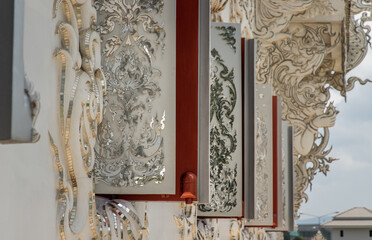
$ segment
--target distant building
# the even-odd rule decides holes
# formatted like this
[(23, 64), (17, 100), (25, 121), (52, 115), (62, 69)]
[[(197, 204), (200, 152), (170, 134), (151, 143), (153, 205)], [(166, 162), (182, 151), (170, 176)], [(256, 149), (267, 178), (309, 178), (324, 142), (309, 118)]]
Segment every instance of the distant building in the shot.
[(366, 208), (362, 207), (355, 207), (339, 214), (334, 217), (332, 221), (327, 222), (321, 225), (323, 229), (324, 228), (331, 230), (331, 240), (368, 240), (372, 239), (372, 211)]
[(304, 240), (313, 240), (318, 232), (320, 231), (325, 240), (330, 240), (331, 238), (331, 233), (328, 229), (324, 229), (319, 223), (312, 223), (314, 224), (309, 223), (307, 224), (298, 224), (298, 236), (303, 237)]

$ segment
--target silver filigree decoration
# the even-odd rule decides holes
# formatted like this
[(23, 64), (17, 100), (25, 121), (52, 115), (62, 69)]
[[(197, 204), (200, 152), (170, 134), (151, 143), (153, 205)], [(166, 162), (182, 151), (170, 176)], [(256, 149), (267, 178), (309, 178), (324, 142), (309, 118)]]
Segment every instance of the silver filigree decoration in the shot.
[(31, 109), (32, 123), (33, 128), (32, 129), (32, 138), (31, 142), (34, 143), (38, 142), (40, 138), (40, 134), (36, 131), (35, 127), (36, 121), (40, 111), (40, 95), (36, 90), (35, 92), (34, 87), (31, 81), (25, 75), (25, 93), (28, 98), (30, 105)]
[(236, 130), (234, 126), (234, 116), (233, 112), (236, 105), (237, 93), (234, 81), (234, 69), (228, 69), (220, 55), (216, 49), (212, 49), (211, 53), (212, 59), (212, 68), (210, 80), (211, 81), (210, 92), (210, 173), (211, 195), (211, 204), (199, 204), (199, 210), (205, 212), (215, 211), (222, 212), (228, 212), (237, 205), (237, 164), (231, 168), (232, 154), (236, 151), (237, 143)]
[(123, 200), (110, 200), (99, 197), (96, 198), (97, 212), (97, 218), (100, 224), (99, 239), (122, 239), (143, 240), (147, 239), (149, 234), (148, 233), (146, 226), (143, 226), (139, 217), (131, 203)]
[(268, 195), (269, 197), (269, 174), (267, 168), (267, 164), (268, 158), (267, 160), (268, 136), (268, 131), (266, 123), (264, 119), (258, 110), (256, 113), (256, 145), (256, 161), (255, 165), (256, 169), (256, 180), (257, 198), (256, 202), (257, 218), (258, 221), (263, 220), (267, 218), (269, 214), (268, 206), (269, 202)]
[(120, 0), (110, 0), (108, 1), (96, 1), (96, 7), (102, 20), (100, 21), (98, 29), (102, 36), (103, 56), (102, 63), (107, 81), (107, 94), (105, 98), (105, 113), (103, 121), (99, 128), (97, 142), (95, 148), (97, 159), (95, 168), (96, 180), (101, 181), (113, 186), (142, 186), (151, 181), (159, 183), (164, 179), (165, 170), (164, 161), (164, 140), (162, 134), (165, 127), (166, 112), (156, 112), (152, 109), (153, 103), (162, 94), (158, 82), (162, 73), (154, 65), (154, 58), (160, 57), (165, 47), (165, 31), (162, 24), (155, 20), (157, 15), (162, 15), (164, 2), (160, 0), (136, 0), (132, 1)]

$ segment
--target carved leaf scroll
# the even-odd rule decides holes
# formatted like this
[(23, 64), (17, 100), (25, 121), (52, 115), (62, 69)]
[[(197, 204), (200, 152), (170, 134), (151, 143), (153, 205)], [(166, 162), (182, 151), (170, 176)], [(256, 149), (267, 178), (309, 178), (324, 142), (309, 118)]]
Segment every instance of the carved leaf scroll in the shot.
[[(232, 159), (232, 153), (236, 151), (237, 143), (237, 136), (234, 127), (234, 117), (233, 113), (236, 106), (237, 93), (234, 81), (234, 69), (228, 69), (220, 55), (216, 49), (211, 50), (212, 59), (211, 94), (210, 92), (211, 109), (210, 118), (211, 123), (210, 138), (210, 169), (211, 182), (213, 185), (212, 196), (212, 200), (211, 204), (205, 204), (199, 205), (199, 210), (204, 212), (213, 211), (229, 212), (237, 203), (236, 195), (237, 193), (237, 184), (236, 180), (237, 174), (237, 166), (230, 168), (229, 165)], [(225, 95), (228, 88), (229, 95)]]
[(241, 198), (241, 167), (242, 157), (240, 148), (241, 134), (241, 108), (239, 107), (241, 103), (241, 78), (240, 47), (236, 40), (240, 39), (240, 32), (237, 24), (228, 24), (212, 23), (211, 35), (213, 39), (211, 43), (212, 48), (211, 53), (210, 88), (210, 119), (209, 123), (210, 137), (210, 190), (211, 200), (209, 204), (199, 204), (199, 215), (206, 216), (241, 216), (240, 204)]

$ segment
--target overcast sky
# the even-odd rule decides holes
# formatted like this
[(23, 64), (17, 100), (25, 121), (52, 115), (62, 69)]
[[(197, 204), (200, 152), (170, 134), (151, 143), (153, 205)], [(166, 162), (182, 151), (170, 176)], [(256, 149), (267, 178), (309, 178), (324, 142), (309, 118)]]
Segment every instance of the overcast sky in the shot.
[[(372, 82), (362, 86), (357, 83), (353, 91), (347, 93), (347, 103), (340, 96), (334, 96), (336, 107), (340, 112), (337, 117), (336, 123), (334, 127), (330, 129), (330, 137), (329, 146), (333, 145), (333, 149), (329, 156), (341, 159), (331, 164), (330, 169), (326, 177), (322, 174), (318, 173), (313, 182), (312, 192), (308, 191), (309, 201), (303, 204), (299, 212), (311, 214), (318, 216), (325, 215), (337, 211), (341, 212), (354, 207), (366, 207), (372, 209)], [(363, 79), (367, 78), (372, 79), (372, 53), (370, 48), (368, 53), (362, 64), (348, 74), (348, 76), (357, 76)], [(311, 218), (311, 217), (303, 215), (301, 219)]]

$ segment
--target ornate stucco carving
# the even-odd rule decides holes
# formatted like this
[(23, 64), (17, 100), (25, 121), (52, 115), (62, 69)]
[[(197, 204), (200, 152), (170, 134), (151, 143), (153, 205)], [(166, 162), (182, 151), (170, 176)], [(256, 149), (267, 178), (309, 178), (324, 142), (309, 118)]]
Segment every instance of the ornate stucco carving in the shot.
[[(275, 93), (281, 97), (283, 101), (282, 108), (282, 119), (288, 121), (291, 125), (295, 126), (294, 147), (295, 154), (300, 160), (295, 163), (299, 166), (295, 167), (297, 177), (296, 186), (296, 197), (295, 201), (297, 207), (302, 202), (302, 198), (306, 198), (304, 192), (310, 184), (317, 167), (313, 171), (307, 170), (307, 161), (321, 161), (325, 159), (329, 162), (333, 161), (333, 158), (325, 158), (329, 151), (325, 151), (328, 139), (321, 135), (321, 129), (331, 127), (334, 125), (337, 113), (332, 103), (328, 104), (330, 94), (327, 85), (331, 84), (330, 80), (334, 75), (332, 59), (328, 59), (329, 52), (339, 43), (339, 36), (332, 42), (329, 41), (337, 34), (331, 31), (330, 25), (324, 24), (291, 24), (285, 32), (292, 37), (275, 42), (270, 43), (262, 41), (259, 44), (259, 51), (257, 82), (261, 83), (272, 82)], [(316, 142), (321, 139), (320, 148)]]
[(78, 239), (85, 234), (97, 239), (98, 233), (93, 186), (92, 172), (95, 158), (93, 149), (97, 132), (97, 125), (102, 121), (103, 94), (105, 90), (105, 79), (102, 72), (100, 62), (100, 42), (99, 35), (94, 29), (95, 11), (90, 0), (80, 1), (62, 0), (55, 3), (55, 15), (62, 19), (57, 25), (57, 31), (60, 41), (60, 47), (56, 49), (55, 54), (60, 71), (58, 86), (58, 104), (59, 132), (56, 137), (49, 133), (49, 138), (52, 152), (58, 167), (59, 177), (58, 204), (60, 223), (60, 239)]
[[(162, 92), (159, 82), (165, 80), (156, 60), (162, 59), (165, 48), (165, 40), (166, 32), (162, 20), (164, 1), (143, 1), (137, 0), (131, 1), (111, 0), (109, 1), (96, 1), (96, 7), (102, 20), (100, 22), (98, 29), (102, 37), (103, 56), (102, 63), (107, 83), (107, 93), (105, 97), (105, 114), (102, 123), (99, 127), (97, 142), (95, 149), (97, 159), (95, 168), (96, 180), (101, 181), (113, 186), (142, 186), (151, 181), (158, 183), (163, 181), (166, 170), (164, 161), (166, 148), (172, 148), (171, 144), (164, 146), (164, 130), (167, 126), (168, 113), (165, 108), (160, 109), (153, 106), (159, 106), (158, 100), (161, 96)], [(173, 79), (168, 79), (169, 84)]]
[(58, 18), (56, 33), (60, 40), (60, 47), (56, 49), (55, 54), (59, 71), (58, 90), (58, 121), (59, 129), (55, 132), (49, 132), (50, 149), (58, 171), (57, 193), (59, 232), (59, 239), (143, 239), (142, 234), (145, 230), (141, 225), (131, 205), (123, 201), (104, 201), (99, 204), (99, 211), (96, 210), (96, 201), (94, 192), (93, 173), (95, 158), (94, 148), (96, 140), (98, 125), (102, 120), (103, 114), (103, 97), (106, 87), (106, 81), (101, 69), (100, 46), (100, 36), (95, 30), (96, 13), (91, 0), (72, 1), (68, 0), (55, 1), (54, 16)]
[(288, 37), (284, 32), (293, 17), (300, 14), (307, 18), (311, 18), (317, 15), (330, 15), (336, 12), (329, 0), (315, 0), (293, 1), (271, 0), (254, 0), (250, 1), (240, 0), (211, 0), (211, 15), (212, 21), (236, 23), (242, 23), (242, 35), (248, 38), (254, 38), (269, 41), (273, 41)]
[(174, 216), (174, 219), (178, 227), (180, 240), (197, 240), (197, 205), (196, 203), (190, 204), (180, 203), (181, 205), (182, 211), (180, 215), (178, 216)]
[[(367, 23), (371, 22), (372, 18), (370, 14), (372, 11), (372, 5), (370, 1), (362, 0), (358, 0), (354, 1), (348, 1), (346, 10), (348, 13), (345, 23), (346, 33), (346, 42), (345, 46), (347, 54), (346, 55), (345, 72), (349, 72), (360, 64), (366, 56), (368, 48), (371, 44), (370, 27)], [(355, 76), (353, 76), (348, 78), (344, 88), (341, 92), (342, 96), (346, 97), (346, 92), (351, 91), (354, 87), (355, 83), (358, 82), (362, 85), (372, 81), (368, 80), (370, 79), (363, 80)]]
[(368, 41), (367, 36), (364, 29), (365, 29), (364, 22), (362, 21), (358, 21), (354, 18), (353, 14), (350, 18), (349, 26), (349, 30), (348, 32), (349, 36), (348, 41), (349, 39), (349, 44), (347, 44), (347, 55), (346, 70), (349, 71), (354, 68), (362, 62), (367, 53)]

